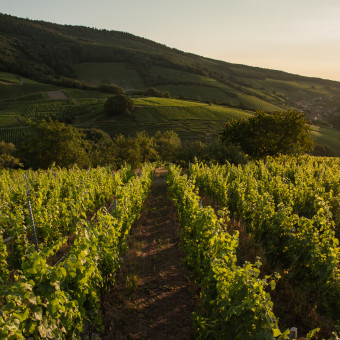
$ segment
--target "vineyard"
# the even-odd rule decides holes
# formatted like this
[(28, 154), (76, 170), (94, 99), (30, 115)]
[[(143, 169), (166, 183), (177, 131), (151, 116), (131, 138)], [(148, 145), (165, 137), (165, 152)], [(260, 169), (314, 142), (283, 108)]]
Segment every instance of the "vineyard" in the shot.
[(0, 129), (0, 140), (9, 143), (15, 143), (15, 144), (22, 140), (23, 137), (30, 136), (34, 133), (34, 130), (29, 126), (26, 126), (22, 127), (16, 127), (6, 128)]
[[(69, 123), (81, 124), (88, 121), (102, 112), (104, 103), (108, 95), (104, 93), (96, 91), (90, 91), (66, 88), (61, 90), (52, 85), (40, 83), (27, 78), (23, 78), (9, 73), (0, 72), (0, 141), (11, 142), (18, 145), (25, 137), (31, 135), (32, 130), (29, 124), (30, 121), (38, 121), (42, 119), (54, 119), (63, 121)], [(49, 94), (58, 92), (61, 98), (55, 98)]]
[(70, 170), (51, 169), (50, 171), (27, 172), (21, 171), (13, 172), (1, 171), (1, 230), (0, 249), (1, 297), (0, 338), (9, 339), (22, 339), (31, 335), (40, 338), (62, 338), (79, 337), (87, 323), (99, 327), (101, 323), (98, 314), (100, 289), (114, 281), (114, 275), (119, 266), (119, 254), (126, 248), (126, 237), (133, 222), (138, 215), (151, 183), (152, 166), (146, 165), (139, 176), (134, 176), (128, 166), (114, 174), (109, 167), (89, 170), (74, 169)]
[[(290, 108), (280, 94), (276, 86), (284, 85), (279, 82), (272, 83), (270, 93), (252, 87), (249, 91), (243, 92), (238, 88), (223, 84), (214, 79), (185, 72), (177, 71), (162, 67), (153, 67), (156, 76), (163, 74), (176, 83), (157, 86), (159, 90), (170, 91), (173, 98), (142, 97), (138, 94), (133, 95), (134, 109), (129, 115), (121, 115), (117, 117), (109, 117), (104, 114), (104, 104), (111, 94), (97, 90), (90, 90), (74, 88), (60, 88), (55, 85), (42, 83), (10, 73), (0, 72), (0, 141), (10, 142), (18, 146), (31, 134), (30, 123), (35, 123), (43, 119), (57, 120), (66, 124), (70, 124), (78, 128), (97, 128), (103, 130), (112, 137), (116, 135), (134, 136), (139, 132), (145, 130), (150, 136), (160, 131), (174, 130), (184, 142), (195, 140), (205, 142), (209, 141), (224, 129), (225, 123), (232, 120), (246, 120), (251, 117), (256, 109), (261, 109), (270, 111)], [(101, 79), (107, 79), (114, 75), (119, 77), (124, 75), (137, 85), (141, 80), (134, 77), (135, 70), (126, 69), (123, 63), (87, 63), (78, 65), (77, 70), (81, 79), (87, 79), (90, 83), (99, 84)], [(326, 125), (311, 125), (313, 138), (317, 145), (315, 154), (339, 156), (340, 135), (339, 131)], [(323, 92), (322, 88), (313, 86), (313, 95), (319, 95)], [(183, 77), (188, 78), (189, 84), (183, 84), (176, 82)], [(130, 91), (131, 89), (122, 77), (120, 84)], [(100, 75), (93, 71), (98, 68), (104, 73)], [(305, 90), (311, 90), (310, 85), (304, 84)], [(190, 99), (176, 99), (174, 98), (192, 98)], [(290, 86), (297, 85), (290, 82)]]
[[(298, 157), (281, 157), (248, 163), (244, 166), (191, 164), (187, 171), (175, 165), (169, 164), (167, 176), (168, 191), (176, 207), (181, 228), (179, 235), (185, 263), (193, 282), (199, 291), (199, 302), (193, 313), (195, 336), (199, 339), (288, 339), (294, 326), (308, 339), (338, 339), (340, 302), (339, 238), (340, 234), (340, 161), (336, 158)], [(177, 286), (171, 288), (174, 272), (164, 284), (164, 272), (179, 268), (174, 263), (176, 255), (169, 259), (170, 239), (167, 223), (174, 224), (174, 215), (167, 214), (171, 206), (161, 206), (166, 200), (165, 180), (159, 187), (158, 197), (153, 197), (153, 206), (142, 205), (149, 193), (154, 169), (152, 165), (145, 165), (137, 175), (127, 165), (116, 173), (109, 167), (84, 170), (52, 168), (46, 171), (1, 170), (0, 175), (0, 294), (0, 339), (24, 339), (28, 337), (52, 339), (83, 338), (90, 328), (98, 334), (103, 332), (100, 297), (104, 289), (108, 291), (106, 298), (110, 300), (110, 287), (127, 287), (127, 300), (117, 309), (124, 312), (136, 297), (135, 310), (142, 300), (155, 299), (155, 282), (159, 282), (158, 294), (169, 294), (189, 283), (177, 280)], [(157, 240), (145, 229), (138, 237), (144, 236), (134, 245), (152, 249), (155, 258), (146, 253), (139, 256), (144, 261), (140, 269), (149, 268), (147, 279), (135, 279), (138, 275), (133, 271), (125, 278), (116, 274), (123, 264), (124, 255), (131, 244), (128, 240), (132, 224), (142, 212), (150, 214), (144, 220), (166, 235)], [(166, 310), (166, 299), (160, 299), (163, 324), (170, 313), (176, 314), (176, 294)], [(111, 309), (117, 310), (113, 304), (106, 304), (105, 331), (110, 327)], [(151, 325), (150, 313), (134, 314), (144, 322), (144, 329)], [(141, 251), (139, 247), (131, 256), (129, 261), (135, 265)], [(125, 329), (130, 327), (117, 323), (111, 327)], [(186, 329), (187, 339), (192, 338), (191, 332)], [(174, 238), (171, 242), (176, 249), (177, 242)], [(111, 298), (114, 303), (119, 303), (119, 298)], [(127, 314), (128, 321), (132, 314)]]
[(0, 114), (9, 116), (13, 115), (20, 115), (24, 117), (39, 118), (47, 118), (54, 114), (58, 116), (67, 115), (77, 115), (86, 112), (93, 105), (104, 104), (106, 97), (99, 97), (97, 98), (83, 98), (71, 99), (64, 101), (42, 101), (38, 103), (29, 101), (23, 101), (9, 102), (6, 107)]
[[(297, 296), (304, 296), (308, 303), (312, 303), (313, 312), (319, 316), (318, 321), (323, 320), (323, 324), (316, 325), (309, 319), (303, 327), (321, 327), (322, 335), (331, 336), (331, 330), (339, 330), (340, 294), (339, 250), (340, 164), (339, 159), (305, 158), (291, 158), (283, 157), (259, 162), (253, 162), (243, 167), (227, 166), (208, 166), (201, 164), (190, 165), (189, 177), (180, 175), (180, 168), (170, 167), (169, 183), (178, 207), (180, 218), (184, 227), (182, 242), (186, 251), (186, 262), (193, 270), (202, 288), (201, 297), (203, 305), (203, 310), (195, 315), (199, 336), (205, 339), (214, 333), (214, 338), (224, 338), (233, 333), (232, 339), (270, 339), (277, 336), (283, 338), (289, 333), (280, 331), (278, 327), (278, 318), (275, 314), (276, 307), (271, 298), (267, 286), (274, 290), (276, 285), (284, 281)], [(255, 263), (238, 260), (241, 232), (262, 247), (261, 258), (256, 257)], [(266, 262), (266, 273), (261, 273), (261, 260)], [(210, 206), (202, 207), (204, 200), (213, 204), (217, 213)], [(245, 230), (235, 230), (235, 224), (244, 226)], [(291, 307), (294, 302), (285, 300), (286, 305)], [(284, 313), (295, 314), (292, 308)]]

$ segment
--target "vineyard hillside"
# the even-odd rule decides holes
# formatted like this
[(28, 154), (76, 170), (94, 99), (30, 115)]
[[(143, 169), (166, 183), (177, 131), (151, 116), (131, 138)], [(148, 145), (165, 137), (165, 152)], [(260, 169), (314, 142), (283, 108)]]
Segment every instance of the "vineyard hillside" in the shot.
[(68, 25), (62, 25), (41, 21), (36, 21), (0, 14), (0, 39), (1, 43), (0, 58), (1, 71), (12, 72), (42, 81), (53, 81), (68, 78), (88, 85), (115, 84), (119, 85), (127, 91), (154, 88), (163, 91), (168, 91), (172, 97), (180, 97), (192, 100), (204, 100), (244, 110), (282, 110), (291, 108), (304, 111), (312, 120), (325, 121), (335, 127), (340, 128), (340, 86), (339, 82), (287, 73), (286, 72), (224, 62), (185, 52), (128, 33)]
[[(72, 88), (62, 88), (55, 85), (37, 82), (29, 78), (21, 77), (15, 74), (2, 72), (0, 76), (0, 140), (16, 143), (33, 134), (29, 123), (43, 119), (57, 119), (80, 128), (98, 128), (113, 136), (119, 134), (134, 136), (138, 131), (145, 130), (152, 136), (158, 131), (174, 130), (182, 140), (209, 140), (223, 129), (225, 123), (230, 120), (248, 119), (255, 111), (195, 100), (133, 96), (134, 108), (130, 115), (125, 116), (107, 117), (104, 113), (104, 104), (111, 95), (97, 90), (84, 90)], [(340, 155), (340, 131), (326, 126), (319, 126), (313, 125), (313, 137), (320, 146), (325, 147), (335, 155)]]

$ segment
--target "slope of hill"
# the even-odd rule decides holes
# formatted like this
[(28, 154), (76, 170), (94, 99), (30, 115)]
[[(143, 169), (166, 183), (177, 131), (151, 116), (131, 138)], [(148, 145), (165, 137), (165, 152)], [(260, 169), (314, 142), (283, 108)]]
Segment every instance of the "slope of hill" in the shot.
[(206, 100), (236, 108), (252, 110), (262, 109), (266, 111), (289, 108), (295, 108), (306, 112), (310, 118), (329, 121), (335, 127), (340, 128), (340, 82), (304, 77), (283, 72), (229, 63), (210, 59), (173, 49), (146, 39), (137, 37), (131, 34), (76, 26), (62, 25), (13, 17), (8, 15), (0, 14), (0, 70), (12, 72), (42, 80), (51, 80), (64, 76), (78, 79), (90, 84), (113, 83), (123, 86), (127, 90), (154, 87), (168, 91), (175, 97)]
[[(28, 121), (36, 121), (43, 118), (55, 118), (78, 127), (92, 127), (101, 129), (107, 132), (112, 136), (117, 134), (132, 135), (141, 130), (146, 130), (151, 136), (158, 131), (173, 130), (178, 133), (182, 140), (208, 140), (222, 130), (226, 121), (233, 119), (247, 119), (253, 112), (238, 108), (219, 105), (208, 102), (166, 98), (138, 97), (133, 98), (135, 107), (131, 115), (111, 118), (106, 117), (103, 112), (103, 104), (110, 95), (102, 92), (68, 88), (59, 88), (53, 85), (42, 83), (10, 73), (0, 72), (0, 140), (17, 143), (25, 137), (32, 135), (32, 130)], [(340, 156), (340, 131), (327, 127), (312, 126), (314, 138), (320, 146), (320, 150), (327, 148), (332, 154)]]
[[(198, 102), (191, 101), (160, 98), (138, 98), (134, 99), (135, 107), (130, 117), (122, 119), (113, 119), (107, 118), (103, 115), (98, 117), (92, 121), (93, 126), (101, 129), (107, 132), (111, 135), (122, 133), (126, 135), (133, 135), (138, 131), (145, 130), (152, 135), (159, 131), (173, 130), (178, 133), (182, 140), (188, 139), (193, 140), (193, 139), (204, 140), (210, 138), (223, 129), (225, 122), (232, 119), (244, 119), (248, 118), (250, 114), (238, 109), (230, 108)], [(89, 124), (86, 121), (83, 125)]]

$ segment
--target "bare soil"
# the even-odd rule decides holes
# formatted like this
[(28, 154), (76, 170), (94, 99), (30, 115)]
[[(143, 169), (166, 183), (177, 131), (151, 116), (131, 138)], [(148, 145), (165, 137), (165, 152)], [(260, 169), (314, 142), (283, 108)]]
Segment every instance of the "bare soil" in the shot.
[(66, 100), (67, 98), (67, 97), (61, 90), (58, 90), (54, 91), (47, 91), (47, 94), (50, 100)]
[(105, 332), (101, 339), (193, 339), (192, 313), (195, 309), (198, 299), (197, 289), (188, 279), (189, 274), (180, 259), (185, 256), (178, 247), (180, 226), (175, 206), (168, 197), (166, 182), (164, 178), (164, 170), (157, 169), (149, 198), (145, 202), (141, 217), (132, 230), (129, 242), (129, 249), (123, 256), (121, 268), (117, 274), (115, 285), (102, 295), (102, 318), (105, 328)]

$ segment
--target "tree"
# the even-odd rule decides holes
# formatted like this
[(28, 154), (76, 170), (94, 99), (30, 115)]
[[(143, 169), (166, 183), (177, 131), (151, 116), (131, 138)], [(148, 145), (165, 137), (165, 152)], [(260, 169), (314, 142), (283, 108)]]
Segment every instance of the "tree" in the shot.
[(282, 112), (280, 111), (269, 113), (259, 111), (247, 121), (235, 121), (227, 122), (224, 130), (221, 135), (222, 142), (226, 144), (232, 144), (241, 147), (242, 150), (252, 157), (264, 157), (268, 155), (289, 154), (300, 154), (309, 151), (313, 148), (314, 143), (311, 137), (311, 132), (310, 127), (304, 117), (303, 113), (291, 110)]
[(204, 162), (209, 162), (222, 164), (228, 162), (234, 164), (245, 164), (248, 160), (246, 156), (242, 150), (237, 146), (232, 144), (228, 144), (222, 143), (218, 138), (214, 138), (204, 144), (200, 155), (198, 159)]
[(1, 141), (0, 144), (0, 154), (13, 154), (13, 153), (15, 150), (15, 145), (12, 143), (6, 143), (3, 141)]
[(115, 85), (102, 84), (98, 86), (98, 88), (100, 91), (112, 94), (124, 94), (124, 89), (116, 85)]
[(13, 155), (15, 152), (15, 148), (14, 144), (10, 143), (6, 143), (2, 140), (0, 143), (0, 169), (3, 168), (18, 168), (23, 166), (23, 165), (18, 158), (14, 157)]
[(162, 133), (158, 130), (154, 137), (156, 146), (156, 149), (161, 159), (167, 161), (174, 161), (174, 158), (181, 145), (181, 141), (177, 133), (171, 130), (172, 131), (166, 131)]
[(114, 96), (107, 99), (106, 103), (104, 105), (104, 110), (107, 116), (115, 116), (121, 114), (127, 114), (132, 111), (134, 106), (133, 102), (129, 96), (123, 94), (119, 94), (119, 95)]
[(89, 158), (91, 162), (91, 166), (95, 167), (98, 166), (103, 166), (114, 163), (113, 150), (113, 142), (110, 136), (105, 132), (99, 129), (93, 128), (88, 129), (82, 129), (81, 132), (83, 132), (90, 146)]
[(176, 155), (176, 162), (181, 164), (183, 166), (187, 165), (189, 161), (194, 163), (195, 159), (202, 159), (202, 153), (204, 148), (204, 144), (203, 142), (198, 140), (193, 140), (195, 141), (185, 141), (181, 144), (181, 148), (178, 151)]
[(152, 162), (157, 160), (159, 156), (158, 157), (158, 153), (155, 148), (155, 141), (153, 137), (149, 137), (149, 136), (145, 130), (137, 132), (135, 139), (135, 148), (139, 150), (140, 160), (141, 164), (145, 162)]
[(137, 133), (135, 138), (130, 137), (126, 137), (120, 134), (113, 139), (113, 157), (115, 160), (117, 167), (118, 167), (126, 163), (130, 164), (132, 168), (139, 167), (142, 163), (157, 160), (159, 157), (158, 153), (155, 148), (155, 142), (153, 137), (149, 137), (145, 131), (141, 131)]
[(117, 168), (126, 163), (130, 164), (132, 168), (136, 168), (141, 163), (139, 151), (135, 146), (134, 138), (129, 137), (125, 137), (124, 135), (120, 134), (113, 138), (113, 155)]
[(168, 98), (172, 97), (170, 95), (170, 92), (166, 91), (162, 91), (155, 88), (150, 88), (144, 91), (144, 93), (145, 95), (155, 97)]
[(83, 133), (79, 130), (71, 126), (67, 126), (63, 123), (56, 121), (48, 120), (50, 121), (43, 120), (34, 124), (33, 127), (34, 132), (33, 136), (22, 145), (20, 146), (19, 153), (26, 166), (31, 167), (35, 169), (40, 168), (49, 168), (54, 162), (56, 166), (64, 167), (70, 167), (76, 164), (81, 167), (87, 166), (90, 164), (89, 155), (90, 146)]

